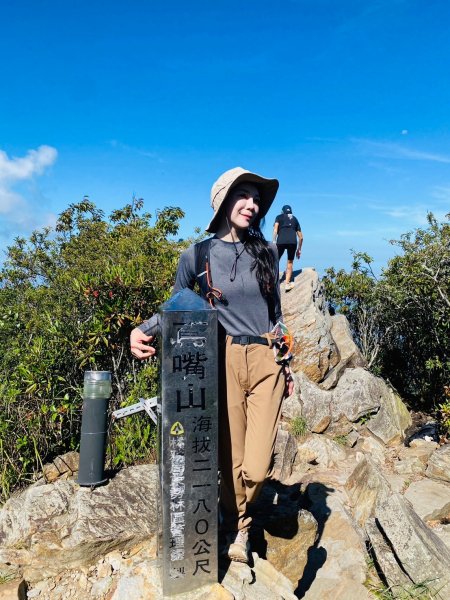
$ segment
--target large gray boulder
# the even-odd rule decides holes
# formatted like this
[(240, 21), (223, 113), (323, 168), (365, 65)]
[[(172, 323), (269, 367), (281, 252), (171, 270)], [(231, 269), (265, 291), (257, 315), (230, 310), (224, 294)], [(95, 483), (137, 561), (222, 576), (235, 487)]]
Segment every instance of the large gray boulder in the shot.
[(412, 505), (419, 517), (425, 521), (435, 521), (450, 522), (450, 483), (430, 480), (424, 477), (424, 479), (412, 482), (408, 487), (405, 493), (405, 497)]
[(329, 316), (324, 297), (324, 289), (314, 269), (307, 268), (296, 277), (294, 290), (282, 296), (282, 304), (284, 319), (294, 337), (293, 359), (291, 365), (295, 380), (295, 392), (283, 405), (283, 417), (291, 419), (301, 416), (305, 419), (309, 430), (316, 433), (328, 432), (337, 435), (346, 435), (353, 429), (352, 424), (363, 417), (373, 414), (368, 426), (371, 432), (386, 444), (396, 444), (404, 438), (405, 431), (411, 424), (409, 413), (399, 396), (381, 379), (374, 376), (365, 369), (366, 362), (354, 342), (347, 320), (344, 315)]
[(368, 371), (360, 367), (356, 368), (346, 369), (332, 393), (332, 401), (331, 405), (332, 415), (332, 422), (337, 422), (344, 416), (349, 422), (355, 422), (363, 416), (378, 411), (382, 405), (387, 392), (386, 385), (383, 380), (373, 375)]
[(397, 560), (410, 579), (416, 584), (422, 584), (426, 582), (433, 594), (431, 597), (444, 599), (450, 597), (450, 550), (438, 536), (426, 526), (413, 509), (410, 503), (397, 494), (393, 493), (379, 498), (378, 499), (375, 512), (375, 518), (378, 526), (384, 537), (388, 540)]
[(357, 465), (345, 483), (345, 489), (347, 493), (349, 505), (353, 516), (360, 527), (364, 527), (367, 521), (370, 517), (374, 517), (376, 505), (379, 497), (384, 497), (392, 492), (389, 483), (373, 460), (367, 456), (364, 456)]
[(378, 465), (384, 465), (386, 461), (386, 450), (383, 444), (373, 437), (369, 435), (365, 431), (366, 434), (359, 437), (357, 441), (356, 449), (364, 454), (370, 456), (373, 461)]
[(346, 368), (367, 367), (367, 362), (361, 352), (355, 343), (353, 338), (347, 318), (342, 314), (336, 314), (331, 317), (331, 334), (338, 349), (340, 359), (338, 364), (329, 372), (324, 380), (320, 384), (323, 389), (330, 389), (336, 385), (340, 377)]
[(282, 411), (283, 416), (291, 419), (300, 416), (305, 419), (308, 429), (315, 433), (321, 433), (326, 430), (331, 421), (331, 411), (332, 393), (321, 389), (307, 377), (302, 371), (294, 374), (294, 394), (283, 402)]
[(295, 278), (294, 289), (287, 294), (283, 294), (282, 305), (284, 321), (293, 335), (295, 340), (293, 349), (294, 357), (292, 364), (293, 370), (296, 372), (303, 371), (311, 381), (318, 382), (322, 381), (331, 370), (339, 363), (340, 357), (331, 332), (331, 319), (326, 306), (323, 285), (314, 269), (306, 268)]
[(435, 450), (429, 459), (426, 471), (426, 475), (431, 478), (450, 482), (450, 443)]
[(380, 558), (379, 563), (387, 580), (400, 585), (399, 570), (403, 571), (414, 585), (422, 584), (427, 581), (436, 598), (447, 598), (450, 591), (450, 551), (438, 536), (426, 526), (413, 509), (410, 503), (398, 494), (393, 492), (387, 480), (376, 465), (367, 457), (363, 457), (346, 483), (346, 489), (352, 514), (359, 525), (366, 527), (367, 534), (373, 543), (375, 553), (384, 554), (380, 534), (390, 550), (391, 555)]
[(305, 419), (309, 431), (316, 433), (326, 432), (336, 435), (349, 433), (353, 427), (352, 423), (356, 422), (363, 417), (375, 413), (369, 420), (367, 425), (371, 432), (385, 444), (394, 444), (404, 439), (405, 431), (411, 424), (411, 418), (406, 407), (396, 393), (380, 378), (361, 367), (346, 369), (333, 390), (325, 390), (309, 379), (302, 370), (294, 374), (295, 387), (293, 395), (283, 402), (282, 413), (285, 418), (292, 419), (300, 416)]
[(423, 474), (430, 456), (434, 451), (434, 444), (430, 443), (424, 443), (426, 444), (413, 447), (405, 447), (401, 448), (397, 455), (398, 462), (394, 464), (394, 469), (396, 473), (407, 475)]
[(298, 453), (300, 457), (305, 456), (311, 459), (323, 469), (338, 467), (347, 459), (347, 449), (325, 435), (311, 434), (301, 439), (298, 443)]
[(399, 395), (382, 380), (378, 378), (380, 382), (380, 386), (383, 390), (383, 399), (378, 413), (369, 420), (366, 425), (369, 430), (387, 445), (395, 445), (404, 440), (406, 429), (411, 426), (412, 420), (407, 408), (401, 399)]
[(369, 518), (366, 523), (365, 529), (369, 539), (371, 550), (375, 557), (384, 575), (390, 590), (396, 595), (398, 591), (411, 586), (413, 582), (402, 569), (395, 556), (391, 548), (379, 529), (374, 518)]
[(50, 484), (35, 484), (8, 500), (0, 512), (0, 562), (16, 566), (30, 582), (57, 574), (64, 569), (90, 564), (100, 555), (118, 548), (122, 549), (132, 547), (142, 540), (151, 538), (156, 534), (158, 471), (156, 465), (142, 465), (120, 471), (107, 485), (93, 489), (79, 487), (73, 479), (59, 480)]
[(365, 367), (366, 362), (360, 351), (354, 342), (348, 322), (345, 315), (329, 315), (324, 296), (324, 289), (315, 270), (311, 268), (306, 268), (295, 278), (294, 289), (289, 293), (282, 296), (283, 319), (295, 337), (293, 368), (295, 372), (301, 371), (307, 375), (310, 380), (316, 383), (320, 382), (323, 389), (330, 389), (335, 387), (340, 377), (346, 368)]

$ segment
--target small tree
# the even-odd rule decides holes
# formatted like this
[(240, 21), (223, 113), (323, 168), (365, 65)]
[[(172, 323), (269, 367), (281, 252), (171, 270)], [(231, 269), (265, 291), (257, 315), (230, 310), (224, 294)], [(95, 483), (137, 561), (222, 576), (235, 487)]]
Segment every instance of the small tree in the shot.
[(443, 397), (444, 386), (449, 384), (450, 364), (449, 354), (450, 340), (450, 226), (448, 220), (440, 224), (430, 212), (427, 217), (428, 226), (402, 235), (400, 240), (390, 242), (401, 250), (390, 262), (377, 280), (370, 267), (371, 258), (363, 253), (355, 253), (351, 271), (328, 269), (324, 279), (327, 297), (334, 308), (348, 316), (356, 340), (372, 369), (389, 379), (416, 408), (434, 408)]
[[(167, 237), (177, 233), (182, 210), (170, 207), (158, 212), (153, 225), (151, 215), (143, 211), (143, 201), (135, 199), (123, 208), (112, 213), (109, 219), (86, 197), (82, 202), (70, 205), (59, 217), (54, 232), (49, 228), (33, 233), (28, 240), (20, 238), (8, 249), (6, 261), (0, 273), (0, 421), (0, 473), (3, 499), (7, 496), (11, 486), (31, 479), (45, 461), (57, 454), (78, 447), (83, 373), (85, 369), (103, 369), (112, 371), (114, 390), (112, 408), (134, 401), (137, 396), (156, 393), (157, 363), (136, 364), (128, 350), (130, 331), (169, 297), (180, 252), (189, 242), (176, 242)], [(129, 462), (146, 458), (151, 452), (152, 429), (148, 420), (137, 417), (120, 424), (113, 439), (114, 462)]]
[(401, 249), (401, 253), (392, 259), (383, 273), (378, 292), (384, 301), (383, 324), (386, 329), (388, 323), (392, 327), (385, 344), (383, 361), (384, 369), (395, 385), (401, 387), (405, 395), (426, 406), (434, 406), (442, 396), (445, 385), (449, 384), (450, 366), (450, 225), (448, 221), (439, 223), (430, 212), (427, 216), (428, 226), (405, 234), (391, 243)]

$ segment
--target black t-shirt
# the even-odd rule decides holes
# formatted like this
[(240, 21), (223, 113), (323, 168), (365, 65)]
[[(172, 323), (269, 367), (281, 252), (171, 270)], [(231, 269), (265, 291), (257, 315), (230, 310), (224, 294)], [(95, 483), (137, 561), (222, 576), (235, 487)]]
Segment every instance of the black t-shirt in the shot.
[(300, 225), (296, 217), (291, 214), (286, 214), (282, 213), (276, 217), (275, 222), (279, 224), (276, 243), (280, 245), (281, 244), (297, 244), (297, 236), (296, 232), (301, 230)]

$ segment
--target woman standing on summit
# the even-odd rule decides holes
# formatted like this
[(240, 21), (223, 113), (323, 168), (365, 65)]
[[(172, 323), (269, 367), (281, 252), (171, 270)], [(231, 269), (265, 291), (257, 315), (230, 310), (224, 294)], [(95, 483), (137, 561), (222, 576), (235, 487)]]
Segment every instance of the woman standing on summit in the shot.
[[(231, 560), (248, 562), (248, 531), (252, 521), (247, 508), (255, 501), (270, 470), (283, 395), (292, 393), (293, 383), (288, 364), (276, 362), (269, 334), (281, 317), (277, 248), (266, 241), (261, 233), (260, 224), (274, 200), (279, 185), (277, 179), (267, 179), (238, 167), (223, 173), (214, 184), (211, 191), (211, 205), (215, 213), (206, 231), (215, 234), (208, 242), (209, 265), (208, 272), (196, 275), (196, 250), (194, 245), (181, 254), (173, 294), (187, 287), (192, 289), (197, 280), (202, 295), (214, 301), (223, 334), (219, 340), (220, 367), (219, 372), (219, 462), (221, 473), (220, 501), (223, 520), (221, 527), (227, 538), (227, 553)], [(151, 345), (157, 319), (156, 315), (131, 332), (131, 351), (136, 358), (144, 359), (154, 354), (155, 350)]]

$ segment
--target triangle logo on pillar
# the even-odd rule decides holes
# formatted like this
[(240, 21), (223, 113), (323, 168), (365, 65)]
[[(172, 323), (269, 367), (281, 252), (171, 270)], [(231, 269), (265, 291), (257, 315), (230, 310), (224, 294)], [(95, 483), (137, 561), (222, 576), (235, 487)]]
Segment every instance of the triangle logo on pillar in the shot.
[(171, 426), (170, 433), (172, 435), (176, 435), (176, 436), (184, 434), (184, 429), (181, 423), (177, 421)]

